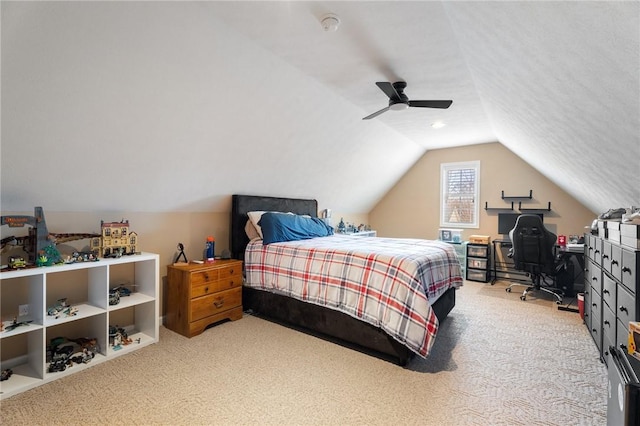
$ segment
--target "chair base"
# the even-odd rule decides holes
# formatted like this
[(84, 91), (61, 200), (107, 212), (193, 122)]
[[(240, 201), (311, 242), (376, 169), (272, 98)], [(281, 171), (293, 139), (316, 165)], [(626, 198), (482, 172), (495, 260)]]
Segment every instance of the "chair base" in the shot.
[(525, 301), (528, 293), (535, 291), (542, 291), (549, 294), (554, 296), (556, 300), (556, 304), (562, 304), (564, 294), (562, 290), (534, 285), (529, 285), (522, 283), (512, 283), (504, 290), (511, 293), (512, 287), (518, 285), (526, 285), (527, 287), (523, 292), (519, 299)]

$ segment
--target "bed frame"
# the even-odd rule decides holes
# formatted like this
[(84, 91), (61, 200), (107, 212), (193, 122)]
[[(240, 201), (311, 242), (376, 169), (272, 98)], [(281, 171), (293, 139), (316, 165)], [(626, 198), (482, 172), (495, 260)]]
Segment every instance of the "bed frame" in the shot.
[[(296, 299), (243, 286), (243, 306), (245, 310), (251, 310), (253, 314), (334, 342), (396, 363), (403, 366), (414, 356), (413, 352), (380, 329), (343, 313), (320, 306), (303, 302)], [(248, 219), (247, 211), (273, 211), (290, 212), (317, 217), (317, 200), (240, 195), (232, 195), (231, 233), (230, 234), (232, 258), (244, 260), (245, 249), (249, 241), (244, 229)], [(432, 306), (440, 322), (444, 320), (455, 304), (455, 289), (450, 288)]]

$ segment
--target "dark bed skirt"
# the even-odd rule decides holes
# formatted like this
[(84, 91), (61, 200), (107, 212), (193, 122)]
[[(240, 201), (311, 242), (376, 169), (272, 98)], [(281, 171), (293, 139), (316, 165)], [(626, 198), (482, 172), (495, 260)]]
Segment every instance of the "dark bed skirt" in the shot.
[[(344, 313), (316, 305), (303, 302), (296, 299), (243, 286), (243, 306), (245, 310), (250, 310), (255, 315), (313, 335), (396, 363), (403, 366), (414, 356), (413, 352), (392, 338), (381, 329), (356, 319)], [(451, 288), (443, 294), (432, 306), (440, 322), (444, 320), (455, 304), (455, 289)]]

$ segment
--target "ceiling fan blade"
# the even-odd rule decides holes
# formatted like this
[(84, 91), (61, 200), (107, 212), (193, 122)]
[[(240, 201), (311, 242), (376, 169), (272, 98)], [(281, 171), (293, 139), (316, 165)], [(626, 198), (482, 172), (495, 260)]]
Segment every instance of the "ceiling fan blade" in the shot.
[(398, 94), (396, 90), (391, 83), (387, 82), (377, 82), (375, 83), (391, 100), (396, 101), (401, 101), (400, 95)]
[(447, 109), (452, 104), (452, 100), (417, 100), (415, 101), (413, 100), (408, 102), (410, 107), (438, 108), (443, 109)]
[(363, 120), (367, 120), (375, 117), (389, 110), (390, 108), (391, 107), (386, 107), (370, 115), (363, 118)]

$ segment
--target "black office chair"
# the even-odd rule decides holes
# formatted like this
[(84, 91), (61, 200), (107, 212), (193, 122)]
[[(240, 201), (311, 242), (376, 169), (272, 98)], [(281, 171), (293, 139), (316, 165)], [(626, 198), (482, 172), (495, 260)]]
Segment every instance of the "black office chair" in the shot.
[[(523, 214), (518, 217), (515, 226), (509, 233), (512, 244), (512, 248), (509, 256), (513, 258), (515, 270), (526, 272), (533, 282), (524, 291), (520, 298), (525, 301), (528, 293), (535, 290), (543, 291), (554, 296), (557, 304), (562, 304), (564, 293), (560, 288), (554, 287), (554, 283), (548, 284), (546, 280), (549, 277), (556, 277), (568, 267), (565, 258), (556, 258), (554, 249), (556, 242), (557, 236), (545, 228), (540, 217), (533, 214)], [(513, 285), (527, 285), (513, 282), (505, 291), (510, 292)]]

